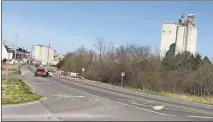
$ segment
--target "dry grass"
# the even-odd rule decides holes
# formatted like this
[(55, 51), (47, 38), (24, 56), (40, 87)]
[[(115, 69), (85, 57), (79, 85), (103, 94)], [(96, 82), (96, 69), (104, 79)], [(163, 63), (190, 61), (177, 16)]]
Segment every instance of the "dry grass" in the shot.
[(18, 65), (4, 64), (2, 66), (2, 70), (5, 71), (8, 69), (11, 70), (18, 70), (19, 68), (19, 66)]
[(188, 101), (193, 102), (201, 103), (206, 104), (213, 105), (213, 97), (204, 97), (196, 96), (188, 94), (180, 94), (174, 93), (160, 92), (156, 92), (145, 90), (136, 89), (130, 88), (126, 88), (132, 90), (146, 93), (155, 95), (162, 96), (166, 97), (179, 99)]
[(213, 98), (211, 97), (202, 97), (185, 94), (182, 94), (168, 93), (163, 92), (159, 94), (159, 95), (168, 97), (180, 99), (189, 101), (193, 102), (197, 102), (200, 103), (213, 105)]
[(17, 71), (7, 71), (9, 72), (5, 71), (2, 71), (2, 74), (21, 74), (21, 71), (19, 70)]
[(2, 74), (21, 74), (20, 68), (19, 65), (3, 64), (2, 67)]
[(34, 101), (36, 100), (38, 100), (42, 97), (39, 95), (37, 95), (31, 92), (29, 87), (21, 80), (16, 79), (12, 78), (7, 80), (3, 79), (2, 82), (2, 104), (16, 104), (28, 102)]
[[(177, 94), (173, 93), (161, 92), (147, 91), (149, 90), (134, 89), (129, 87), (125, 87), (125, 88), (130, 90), (142, 92), (155, 95), (167, 97), (172, 98), (180, 99), (192, 102), (194, 102), (206, 104), (213, 105), (213, 97), (203, 97), (195, 96), (188, 94)], [(103, 83), (101, 82), (95, 81), (98, 83)]]

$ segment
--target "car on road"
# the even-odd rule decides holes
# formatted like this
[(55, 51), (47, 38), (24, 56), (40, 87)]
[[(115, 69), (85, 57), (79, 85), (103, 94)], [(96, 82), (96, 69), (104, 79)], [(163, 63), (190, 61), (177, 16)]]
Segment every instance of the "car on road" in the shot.
[(47, 70), (47, 77), (52, 77), (52, 72), (49, 70)]
[(46, 77), (47, 75), (47, 71), (46, 73), (45, 69), (42, 69), (40, 68), (36, 70), (35, 73), (35, 77), (39, 76)]

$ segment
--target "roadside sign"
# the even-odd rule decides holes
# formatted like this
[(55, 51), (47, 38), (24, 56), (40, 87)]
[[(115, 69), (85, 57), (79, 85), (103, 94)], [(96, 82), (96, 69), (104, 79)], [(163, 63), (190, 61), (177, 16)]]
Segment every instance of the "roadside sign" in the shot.
[(82, 72), (86, 71), (85, 70), (85, 68), (82, 68)]
[(122, 77), (125, 76), (125, 72), (121, 72), (121, 75)]

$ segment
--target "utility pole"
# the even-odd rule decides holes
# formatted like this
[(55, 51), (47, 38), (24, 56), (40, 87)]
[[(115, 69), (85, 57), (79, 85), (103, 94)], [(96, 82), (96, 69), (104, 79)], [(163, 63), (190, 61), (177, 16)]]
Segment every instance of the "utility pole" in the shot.
[(25, 53), (25, 50), (23, 46), (22, 48), (22, 55), (21, 57), (22, 61), (24, 57), (25, 59), (24, 51)]
[[(12, 51), (14, 51), (13, 48), (14, 44), (12, 43), (11, 45)], [(12, 53), (12, 60), (13, 58), (13, 52)]]
[(18, 34), (16, 34), (15, 38), (14, 49), (15, 56), (14, 57), (16, 61), (16, 52), (17, 54), (16, 49), (18, 41)]
[[(21, 57), (21, 53), (20, 53), (21, 51), (18, 50), (18, 49), (16, 50), (17, 52), (16, 52), (17, 53), (17, 59), (20, 60)], [(17, 47), (18, 48), (18, 47)]]
[(40, 45), (40, 50), (39, 54), (40, 52), (39, 59), (38, 59), (41, 63), (42, 61), (41, 55), (42, 49), (42, 45)]
[(49, 66), (49, 54), (50, 48), (50, 44), (49, 42), (48, 51), (48, 57), (47, 62), (47, 66)]
[(156, 53), (155, 51), (157, 57), (158, 55), (159, 57), (158, 51), (158, 47), (156, 45), (156, 51), (155, 49)]
[(31, 51), (31, 58), (32, 58), (33, 46), (32, 44)]
[(33, 51), (33, 44), (31, 48), (31, 52), (30, 57), (31, 55), (30, 61), (30, 65), (32, 63), (33, 59), (32, 53)]
[[(8, 49), (7, 53), (8, 51), (8, 62), (10, 58), (10, 51)], [(5, 41), (4, 44), (5, 46)]]

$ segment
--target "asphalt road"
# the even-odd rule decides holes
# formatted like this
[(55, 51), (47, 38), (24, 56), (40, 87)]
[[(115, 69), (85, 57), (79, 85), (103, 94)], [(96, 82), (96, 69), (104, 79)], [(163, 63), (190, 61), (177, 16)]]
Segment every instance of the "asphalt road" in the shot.
[[(31, 87), (33, 91), (45, 97), (45, 99), (41, 101), (30, 103), (18, 105), (6, 105), (2, 106), (2, 121), (6, 120), (9, 121), (13, 120), (28, 121), (38, 120), (49, 121), (79, 121), (83, 120), (90, 121), (98, 121), (102, 120), (115, 121), (123, 121), (121, 120), (130, 121), (213, 121), (213, 114), (212, 116), (202, 113), (187, 111), (183, 109), (178, 109), (171, 106), (167, 106), (163, 105), (164, 108), (160, 108), (163, 106), (157, 106), (162, 104), (158, 103), (158, 101), (141, 98), (137, 98), (137, 96), (133, 96), (120, 93), (110, 90), (97, 88), (94, 86), (78, 83), (77, 82), (59, 78), (48, 78), (34, 77), (33, 72), (28, 69), (29, 68), (24, 67), (23, 69), (24, 75), (19, 76), (11, 75), (8, 77), (17, 77), (26, 81), (27, 84)], [(159, 108), (159, 110), (155, 109)]]

